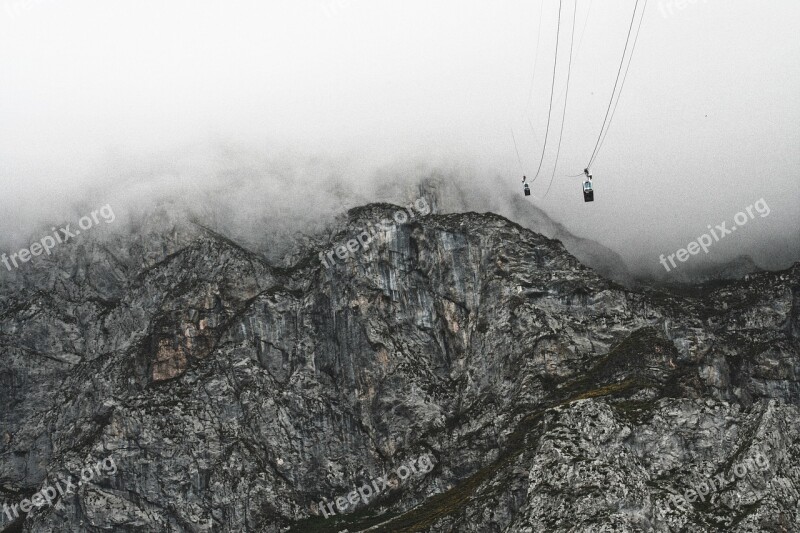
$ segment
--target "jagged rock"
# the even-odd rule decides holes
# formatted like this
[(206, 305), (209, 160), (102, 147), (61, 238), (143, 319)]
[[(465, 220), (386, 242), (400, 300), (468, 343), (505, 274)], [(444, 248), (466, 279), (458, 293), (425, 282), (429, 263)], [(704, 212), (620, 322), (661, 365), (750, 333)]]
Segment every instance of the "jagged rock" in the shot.
[[(277, 267), (207, 227), (157, 216), (129, 233), (61, 248), (52, 256), (4, 278), (0, 298), (1, 415), (0, 504), (14, 505), (44, 488), (56, 477), (79, 476), (82, 468), (112, 456), (118, 471), (99, 476), (53, 502), (3, 525), (7, 531), (632, 531), (800, 531), (798, 510), (800, 422), (800, 264), (788, 271), (756, 273), (738, 281), (684, 288), (681, 292), (624, 288), (579, 263), (560, 243), (492, 214), (429, 215), (376, 233), (368, 246), (326, 268), (317, 254), (356, 237), (368, 224), (389, 217), (398, 207), (381, 204), (355, 209), (328, 241), (308, 239), (290, 266)], [(323, 518), (319, 506), (425, 454), (434, 458), (435, 467), (342, 514)], [(731, 481), (703, 500), (676, 506), (673, 498), (720, 474)], [(769, 465), (736, 477), (736, 467), (759, 453)]]

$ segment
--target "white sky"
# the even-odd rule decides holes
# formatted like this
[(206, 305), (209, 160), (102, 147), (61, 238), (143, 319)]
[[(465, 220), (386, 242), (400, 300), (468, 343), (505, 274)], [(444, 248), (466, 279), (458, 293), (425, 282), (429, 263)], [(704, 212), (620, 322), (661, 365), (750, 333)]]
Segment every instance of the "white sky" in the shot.
[[(496, 192), (519, 193), (519, 169), (510, 133), (514, 127), (528, 177), (534, 175), (546, 118), (558, 1), (546, 0), (534, 95), (528, 114), (537, 130), (534, 138), (525, 119), (541, 1), (466, 0), (230, 1), (0, 0), (0, 184), (3, 190), (1, 231), (21, 231), (36, 218), (55, 225), (60, 204), (80, 194), (80, 184), (99, 175), (109, 179), (136, 171), (110, 163), (118, 158), (147, 158), (150, 153), (182, 153), (220, 142), (277, 152), (289, 147), (297, 154), (357, 157), (365, 167), (378, 167), (405, 158), (446, 165), (466, 163)], [(595, 239), (630, 257), (671, 252), (763, 197), (772, 209), (769, 217), (752, 224), (720, 256), (763, 253), (764, 241), (797, 238), (800, 221), (798, 171), (800, 167), (800, 38), (800, 1), (702, 0), (690, 3), (650, 0), (628, 79), (609, 137), (593, 167), (598, 200), (589, 207), (582, 202), (579, 179), (557, 178), (547, 199), (534, 202), (578, 234)], [(635, 0), (596, 0), (590, 9), (586, 33), (581, 33), (590, 0), (577, 0), (576, 49), (558, 175), (580, 173), (591, 154), (608, 102)], [(564, 0), (561, 55), (550, 144), (534, 194), (543, 194), (551, 172), (562, 107), (573, 0)], [(464, 188), (477, 185), (465, 177)]]

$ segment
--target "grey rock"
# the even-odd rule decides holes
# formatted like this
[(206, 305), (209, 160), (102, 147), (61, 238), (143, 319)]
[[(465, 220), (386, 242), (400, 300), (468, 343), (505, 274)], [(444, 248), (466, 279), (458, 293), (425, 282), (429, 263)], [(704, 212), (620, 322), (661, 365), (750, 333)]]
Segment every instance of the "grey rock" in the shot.
[[(326, 269), (318, 254), (355, 237), (367, 224), (392, 215), (397, 206), (377, 204), (355, 209), (327, 238), (309, 238), (291, 252), (291, 264), (276, 266), (213, 230), (157, 212), (129, 232), (63, 246), (54, 255), (3, 276), (0, 292), (1, 421), (0, 504), (15, 505), (59, 479), (79, 477), (84, 468), (112, 456), (116, 467), (15, 521), (1, 515), (3, 531), (262, 531), (500, 531), (800, 531), (798, 510), (800, 431), (800, 263), (788, 271), (755, 273), (737, 281), (685, 287), (679, 291), (627, 289), (581, 264), (561, 243), (492, 214), (430, 215), (376, 234), (368, 247)], [(326, 520), (317, 507), (426, 454), (434, 458), (434, 468)], [(669, 499), (720, 475), (730, 483), (680, 508)], [(735, 468), (758, 454), (769, 464), (737, 477)]]

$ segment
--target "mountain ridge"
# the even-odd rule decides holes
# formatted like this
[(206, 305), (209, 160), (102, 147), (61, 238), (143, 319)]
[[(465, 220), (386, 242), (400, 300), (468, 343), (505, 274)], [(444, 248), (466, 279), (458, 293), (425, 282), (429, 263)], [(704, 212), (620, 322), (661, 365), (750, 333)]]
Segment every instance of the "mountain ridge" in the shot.
[[(369, 248), (326, 268), (316, 255), (398, 206), (374, 204), (355, 210), (325, 239), (303, 243), (299, 261), (277, 268), (228, 238), (190, 223), (166, 229), (156, 221), (133, 236), (116, 234), (110, 241), (83, 241), (17, 275), (4, 289), (1, 311), (4, 404), (0, 482), (2, 503), (13, 504), (42, 488), (53, 473), (74, 474), (89, 462), (112, 453), (120, 470), (115, 477), (86, 485), (76, 494), (3, 527), (24, 531), (71, 530), (292, 531), (527, 531), (613, 528), (618, 531), (721, 528), (732, 515), (740, 531), (773, 530), (797, 525), (796, 500), (800, 387), (797, 378), (800, 337), (800, 266), (682, 295), (647, 289), (637, 292), (605, 279), (569, 254), (562, 244), (492, 213), (431, 214), (376, 234)], [(739, 481), (713, 505), (684, 511), (664, 506), (692, 480), (756, 450), (768, 458), (770, 469)], [(425, 452), (435, 459), (433, 470), (350, 512), (323, 519), (317, 505)]]

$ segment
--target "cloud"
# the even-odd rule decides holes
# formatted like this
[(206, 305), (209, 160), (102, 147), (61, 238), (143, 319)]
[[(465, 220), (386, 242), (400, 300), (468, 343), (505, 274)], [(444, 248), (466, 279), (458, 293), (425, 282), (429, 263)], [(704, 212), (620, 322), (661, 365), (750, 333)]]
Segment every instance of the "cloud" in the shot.
[[(371, 201), (407, 201), (417, 181), (433, 176), (447, 176), (449, 206), (517, 214), (520, 174), (535, 175), (544, 133), (555, 45), (556, 5), (544, 4), (541, 39), (536, 33), (540, 5), (524, 1), (351, 2), (328, 17), (317, 0), (291, 2), (217, 1), (109, 3), (95, 0), (51, 1), (0, 14), (0, 181), (1, 234), (6, 241), (23, 241), (44, 226), (59, 225), (98, 205), (111, 204), (130, 218), (158, 205), (208, 218), (228, 234), (261, 244), (320, 229), (348, 208)], [(613, 127), (594, 166), (596, 203), (583, 204), (579, 180), (563, 176), (581, 172), (597, 138), (624, 44), (630, 5), (596, 5), (588, 15), (580, 5), (577, 32), (582, 43), (574, 59), (559, 168), (553, 173), (554, 144), (550, 142), (530, 203), (576, 235), (602, 243), (644, 270), (658, 271), (658, 255), (675, 249), (759, 197), (768, 200), (772, 215), (714, 253), (720, 262), (749, 254), (771, 268), (798, 256), (795, 170), (800, 163), (800, 81), (793, 66), (800, 59), (792, 24), (800, 15), (800, 3), (787, 1), (764, 4), (749, 2), (707, 2), (664, 19), (653, 5), (647, 15)], [(559, 128), (567, 77), (562, 65), (557, 69), (553, 128)], [(519, 135), (520, 167), (509, 132)], [(568, 26), (562, 26), (561, 57), (566, 53)], [(532, 66), (537, 56), (537, 76), (531, 85)], [(541, 198), (553, 174), (551, 193)]]

